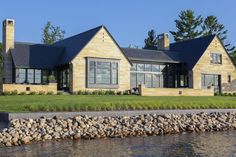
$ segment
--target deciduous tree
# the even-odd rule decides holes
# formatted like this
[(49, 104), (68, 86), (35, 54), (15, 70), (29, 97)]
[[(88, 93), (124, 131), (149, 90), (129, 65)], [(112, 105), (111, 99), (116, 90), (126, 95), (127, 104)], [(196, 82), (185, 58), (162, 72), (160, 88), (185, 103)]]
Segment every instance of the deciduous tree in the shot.
[(63, 39), (64, 39), (64, 37), (65, 31), (63, 30), (58, 26), (51, 25), (53, 24), (52, 23), (48, 21), (45, 26), (43, 30), (42, 38), (42, 42), (45, 44), (52, 44)]

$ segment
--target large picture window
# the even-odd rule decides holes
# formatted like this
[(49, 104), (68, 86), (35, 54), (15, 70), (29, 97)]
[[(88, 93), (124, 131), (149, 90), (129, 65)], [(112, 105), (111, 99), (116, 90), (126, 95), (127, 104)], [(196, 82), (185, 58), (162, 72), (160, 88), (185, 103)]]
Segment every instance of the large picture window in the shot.
[[(41, 84), (42, 82), (43, 79), (45, 81), (42, 83), (49, 83), (47, 82), (46, 81), (42, 76), (42, 70), (38, 69), (16, 69), (15, 72), (15, 83), (21, 84), (25, 83), (32, 84)], [(47, 76), (45, 75), (45, 77), (49, 77)]]
[(136, 88), (141, 84), (146, 84), (144, 85), (148, 88), (159, 88), (164, 86), (163, 77), (163, 70), (165, 69), (165, 65), (151, 64), (137, 64), (135, 62), (131, 68), (131, 88)]
[(98, 59), (96, 59), (88, 58), (88, 78), (87, 83), (88, 81), (88, 87), (95, 88), (99, 87), (104, 88), (117, 88), (118, 84), (118, 61), (116, 60)]
[(220, 90), (221, 86), (221, 76), (216, 74), (202, 74), (201, 76), (202, 88), (204, 89), (214, 87), (214, 91), (218, 93), (219, 91), (220, 93), (221, 88)]

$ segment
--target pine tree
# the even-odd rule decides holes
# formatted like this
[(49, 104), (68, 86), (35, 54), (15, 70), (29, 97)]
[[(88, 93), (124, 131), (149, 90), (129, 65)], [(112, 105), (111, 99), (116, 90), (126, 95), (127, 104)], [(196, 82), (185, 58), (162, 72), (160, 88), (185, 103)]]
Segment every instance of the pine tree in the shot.
[(202, 35), (202, 30), (201, 32), (200, 27), (203, 21), (203, 19), (200, 15), (196, 17), (195, 18), (194, 11), (190, 10), (184, 10), (186, 11), (181, 11), (179, 15), (179, 19), (177, 20), (175, 20), (177, 31), (170, 31), (170, 33), (174, 36), (174, 40), (176, 41), (180, 41), (184, 40), (193, 39), (198, 37)]
[(234, 50), (234, 51), (230, 53), (230, 56), (234, 64), (236, 65), (236, 50)]
[(148, 36), (144, 41), (145, 45), (144, 45), (143, 49), (157, 49), (157, 36), (155, 32), (155, 30), (151, 29), (153, 30), (148, 31)]
[(206, 36), (211, 35), (215, 35), (213, 34), (217, 35), (224, 44), (225, 48), (230, 52), (234, 51), (235, 47), (233, 45), (232, 47), (230, 43), (227, 43), (226, 38), (227, 40), (227, 34), (228, 30), (226, 30), (224, 25), (218, 22), (218, 20), (216, 16), (210, 15), (212, 16), (206, 16), (208, 17), (204, 20), (202, 28), (203, 30), (203, 35)]

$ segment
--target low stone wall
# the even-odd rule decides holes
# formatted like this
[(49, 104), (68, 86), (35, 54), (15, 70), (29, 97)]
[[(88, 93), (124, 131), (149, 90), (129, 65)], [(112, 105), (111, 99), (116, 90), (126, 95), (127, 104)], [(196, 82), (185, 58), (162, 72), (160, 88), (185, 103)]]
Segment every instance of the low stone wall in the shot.
[(9, 146), (26, 144), (34, 141), (38, 141), (56, 139), (92, 139), (96, 138), (109, 137), (113, 138), (116, 137), (139, 136), (146, 136), (168, 134), (172, 134), (184, 132), (194, 132), (217, 131), (223, 131), (232, 129), (236, 129), (236, 113), (215, 113), (183, 114), (178, 115), (172, 114), (167, 114), (163, 115), (151, 114), (132, 116), (109, 116), (105, 117), (101, 116), (77, 116), (73, 118), (64, 119), (59, 117), (47, 118), (43, 117), (38, 119), (15, 119), (11, 120), (8, 128), (0, 132), (0, 146)]
[(230, 83), (223, 83), (222, 86), (222, 93), (232, 93), (230, 94), (235, 93), (236, 93), (236, 80), (234, 80)]
[(3, 84), (2, 87), (2, 91), (5, 92), (11, 92), (16, 90), (18, 93), (23, 92), (29, 93), (30, 92), (51, 92), (56, 93), (57, 91), (57, 83), (50, 83), (46, 85), (41, 85), (25, 84)]
[(140, 85), (139, 87), (140, 95), (143, 96), (214, 96), (214, 90), (213, 88), (209, 89), (201, 89), (183, 88), (147, 88), (143, 85)]

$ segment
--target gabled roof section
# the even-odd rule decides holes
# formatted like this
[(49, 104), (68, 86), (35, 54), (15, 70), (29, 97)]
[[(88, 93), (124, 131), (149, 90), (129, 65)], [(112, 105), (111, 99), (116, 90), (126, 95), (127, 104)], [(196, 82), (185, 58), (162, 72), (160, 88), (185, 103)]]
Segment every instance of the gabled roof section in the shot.
[(64, 52), (64, 48), (60, 47), (55, 47), (50, 45), (38, 44), (27, 43), (15, 42), (15, 48), (11, 50), (11, 53), (15, 67), (18, 68), (29, 68), (48, 69), (52, 69), (56, 67), (58, 63), (58, 61)]
[(94, 28), (79, 34), (65, 39), (60, 41), (53, 44), (53, 46), (65, 47), (65, 52), (62, 56), (58, 64), (61, 65), (66, 64), (72, 61), (73, 59), (86, 45), (94, 36), (103, 26), (99, 26), (95, 28)]
[[(122, 48), (123, 51), (128, 58), (128, 59), (132, 61), (151, 62), (168, 63), (179, 63), (178, 59), (177, 57), (173, 58), (168, 55), (165, 51), (157, 50), (140, 49), (130, 48)], [(171, 51), (170, 53), (172, 53)]]
[(207, 36), (189, 40), (178, 42), (170, 44), (170, 51), (173, 51), (174, 53), (169, 52), (167, 53), (171, 56), (178, 56), (179, 60), (180, 61), (186, 63), (187, 69), (191, 71), (200, 58), (205, 51), (216, 36), (217, 35), (210, 35), (212, 36)]

